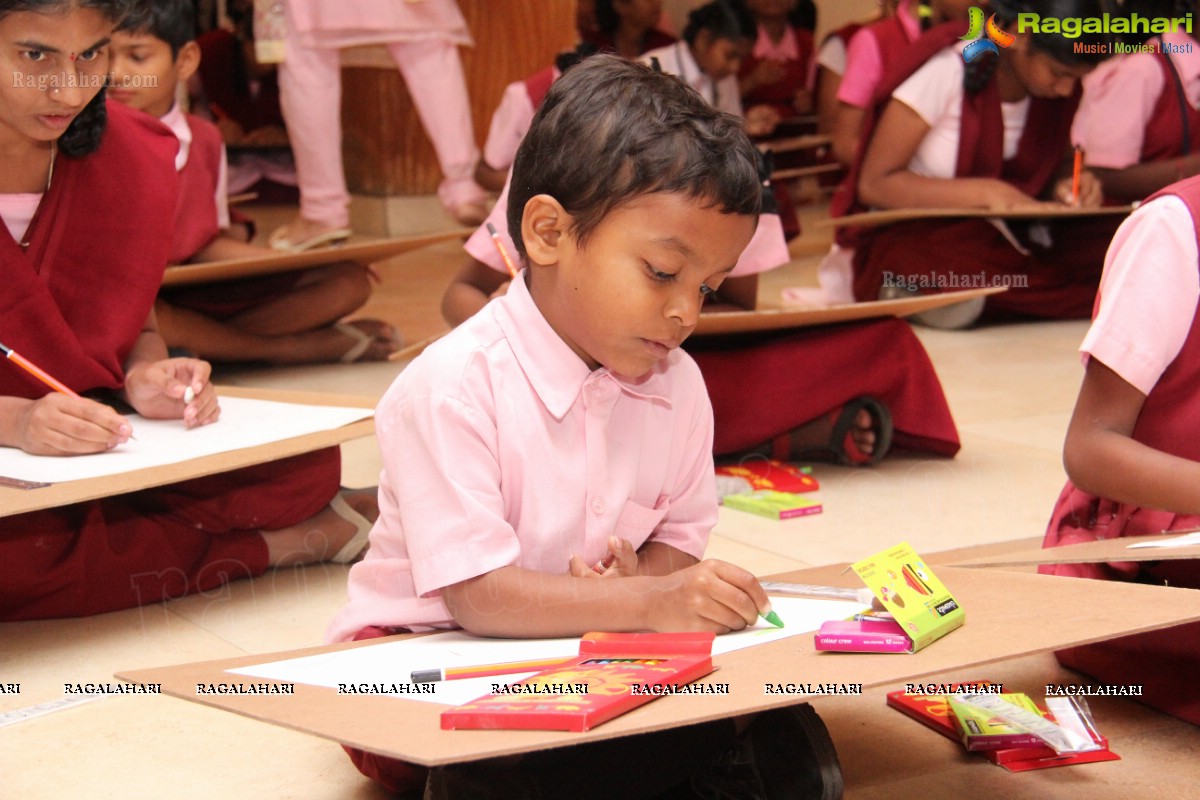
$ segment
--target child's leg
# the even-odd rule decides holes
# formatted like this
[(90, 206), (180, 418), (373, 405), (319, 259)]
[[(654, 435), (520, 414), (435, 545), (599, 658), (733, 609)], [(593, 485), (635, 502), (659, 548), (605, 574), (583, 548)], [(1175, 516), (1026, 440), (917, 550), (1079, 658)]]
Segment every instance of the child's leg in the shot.
[(479, 158), (479, 151), (475, 141), (469, 101), (462, 65), (456, 46), (443, 39), (389, 44), (389, 50), (404, 79), (424, 128), (435, 149), (444, 178), (438, 190), (439, 198), (448, 211), (484, 201), (483, 191), (474, 181), (474, 167)]
[(246, 332), (267, 336), (275, 336), (301, 333), (325, 327), (355, 311), (367, 301), (371, 292), (370, 278), (366, 267), (359, 264), (347, 262), (308, 270), (297, 281), (289, 292), (256, 305), (227, 319), (228, 324)]
[[(172, 306), (160, 300), (155, 307), (161, 333), (168, 346), (187, 350), (209, 360), (221, 362), (261, 361), (275, 364), (332, 362), (343, 358), (356, 349), (361, 350), (351, 360), (383, 360), (396, 349), (396, 333), (389, 324), (373, 320), (363, 320), (336, 326), (330, 325), (298, 334), (271, 336), (252, 333), (193, 310)], [(364, 349), (361, 344), (364, 336), (369, 342)], [(355, 334), (347, 328), (356, 328), (361, 333)]]
[(325, 229), (346, 228), (349, 223), (349, 195), (346, 187), (341, 152), (341, 82), (339, 54), (337, 50), (314, 49), (301, 44), (294, 32), (289, 28), (286, 59), (279, 67), (280, 100), (293, 151), (301, 197), (301, 218)]

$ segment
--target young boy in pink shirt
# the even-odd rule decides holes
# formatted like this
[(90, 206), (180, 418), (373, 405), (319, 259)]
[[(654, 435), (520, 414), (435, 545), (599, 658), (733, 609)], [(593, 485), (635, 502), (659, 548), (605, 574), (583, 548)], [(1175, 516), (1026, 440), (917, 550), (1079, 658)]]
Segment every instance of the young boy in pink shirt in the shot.
[[(715, 111), (678, 80), (612, 56), (597, 56), (572, 69), (551, 88), (516, 156), (507, 216), (523, 271), (505, 294), (413, 361), (386, 393), (375, 417), (384, 462), (380, 490), (381, 513), (366, 557), (349, 574), (349, 601), (326, 632), (329, 642), (364, 638), (395, 632), (459, 627), (484, 637), (574, 637), (588, 631), (732, 631), (752, 625), (771, 605), (757, 578), (731, 563), (701, 559), (716, 516), (712, 414), (699, 370), (679, 346), (695, 328), (703, 299), (725, 280), (754, 231), (761, 203), (755, 156), (737, 118)], [(653, 797), (695, 781), (750, 780), (747, 796), (819, 798), (840, 775), (824, 729), (808, 706), (798, 706), (739, 721), (726, 720), (593, 746), (532, 754), (519, 761), (439, 768), (430, 775), (426, 797)], [(418, 767), (350, 750), (357, 767), (395, 791), (418, 790), (427, 777)], [(753, 763), (753, 774), (713, 776), (714, 762), (732, 771)]]

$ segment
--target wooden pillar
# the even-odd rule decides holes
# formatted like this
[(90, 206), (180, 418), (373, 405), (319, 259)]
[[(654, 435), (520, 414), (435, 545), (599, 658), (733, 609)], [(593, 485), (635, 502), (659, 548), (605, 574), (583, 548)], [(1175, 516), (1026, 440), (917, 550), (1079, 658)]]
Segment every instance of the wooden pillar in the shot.
[[(343, 59), (343, 156), (348, 186), (352, 193), (379, 196), (432, 194), (442, 178), (436, 156), (420, 122), (403, 81), (383, 47), (348, 50)], [(475, 47), (460, 49), (466, 75), (476, 141), (483, 144), (491, 117), (506, 85), (550, 64), (557, 53), (573, 46), (575, 42), (575, 0), (536, 2), (525, 0), (457, 0), (475, 41)]]

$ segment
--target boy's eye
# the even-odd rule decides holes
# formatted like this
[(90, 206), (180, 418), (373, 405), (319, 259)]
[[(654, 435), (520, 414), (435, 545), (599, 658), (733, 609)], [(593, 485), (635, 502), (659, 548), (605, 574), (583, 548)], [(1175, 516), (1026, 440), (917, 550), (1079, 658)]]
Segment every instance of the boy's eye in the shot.
[(90, 49), (79, 54), (76, 61), (83, 62), (90, 62), (96, 60), (100, 55), (100, 49)]
[(667, 283), (674, 280), (676, 276), (673, 274), (660, 271), (655, 269), (647, 263), (646, 267), (652, 279), (657, 282), (663, 283)]
[(34, 62), (40, 62), (46, 59), (46, 55), (44, 51), (36, 50), (27, 50), (22, 53), (22, 56), (27, 59)]

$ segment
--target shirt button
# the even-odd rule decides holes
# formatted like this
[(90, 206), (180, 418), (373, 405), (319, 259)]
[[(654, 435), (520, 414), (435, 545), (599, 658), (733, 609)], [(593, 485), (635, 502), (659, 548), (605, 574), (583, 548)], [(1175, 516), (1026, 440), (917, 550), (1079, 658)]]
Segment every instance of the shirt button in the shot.
[(594, 497), (591, 503), (591, 508), (594, 514), (598, 516), (603, 515), (607, 509), (607, 504), (605, 499), (601, 497)]

